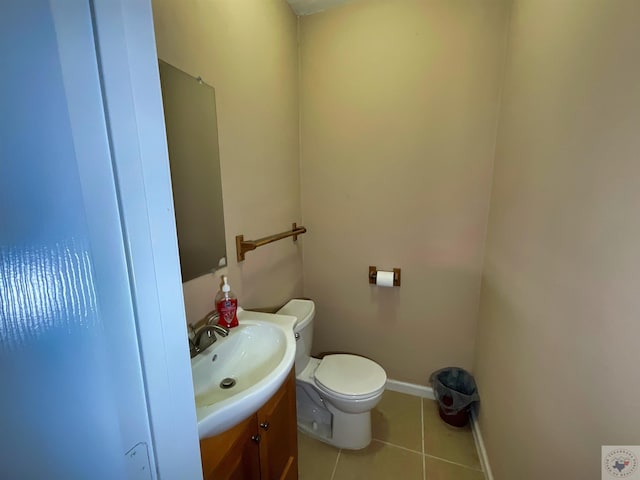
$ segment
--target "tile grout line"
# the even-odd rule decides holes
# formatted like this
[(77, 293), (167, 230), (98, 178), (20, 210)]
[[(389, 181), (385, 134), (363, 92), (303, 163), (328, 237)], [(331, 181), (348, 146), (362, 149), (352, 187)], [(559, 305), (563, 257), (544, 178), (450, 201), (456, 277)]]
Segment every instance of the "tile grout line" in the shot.
[(435, 456), (436, 455), (426, 454), (425, 452), (424, 457), (428, 457), (441, 461), (455, 465), (462, 467), (466, 469), (478, 472), (484, 473), (482, 470), (471, 466), (456, 462), (443, 458)]
[(339, 449), (338, 452), (334, 466), (331, 476), (331, 479), (329, 480), (333, 480), (334, 479), (337, 468), (337, 467), (341, 452), (341, 449)]
[(376, 439), (372, 439), (372, 442), (376, 442), (396, 448), (397, 448), (413, 453), (420, 455), (421, 455), (421, 451), (411, 449), (406, 447), (382, 440)]
[(425, 449), (424, 414), (424, 400), (422, 397), (420, 402), (421, 408), (421, 422), (420, 429), (421, 427), (422, 449), (422, 462), (423, 480), (426, 480), (426, 464)]

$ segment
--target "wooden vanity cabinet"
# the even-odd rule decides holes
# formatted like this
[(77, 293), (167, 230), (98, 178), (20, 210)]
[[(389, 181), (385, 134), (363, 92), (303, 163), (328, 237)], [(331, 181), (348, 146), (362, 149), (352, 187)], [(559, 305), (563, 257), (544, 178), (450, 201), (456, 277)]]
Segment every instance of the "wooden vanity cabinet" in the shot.
[(261, 479), (273, 479), (292, 480), (298, 478), (297, 449), (296, 391), (294, 374), (292, 370), (284, 384), (274, 395), (257, 413), (258, 424), (261, 436), (260, 447), (260, 457)]
[(238, 425), (214, 437), (201, 440), (200, 445), (204, 480), (293, 480), (298, 479), (296, 406), (295, 389), (295, 377), (292, 369), (285, 383), (259, 411)]
[(238, 425), (217, 436), (205, 439), (200, 441), (200, 446), (204, 480), (232, 479), (237, 480), (252, 480), (260, 478), (259, 445), (254, 439), (258, 436), (257, 416), (256, 413)]

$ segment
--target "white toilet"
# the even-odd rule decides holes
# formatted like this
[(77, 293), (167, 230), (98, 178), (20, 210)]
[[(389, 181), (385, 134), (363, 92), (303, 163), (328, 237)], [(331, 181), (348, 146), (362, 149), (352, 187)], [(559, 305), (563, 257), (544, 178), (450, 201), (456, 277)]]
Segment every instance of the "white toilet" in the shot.
[(371, 438), (371, 409), (377, 405), (381, 398), (387, 378), (384, 369), (375, 362), (360, 356), (343, 354), (328, 355), (321, 359), (310, 357), (313, 333), (313, 321), (315, 314), (314, 301), (293, 299), (276, 313), (294, 316), (298, 319), (294, 327), (296, 338), (296, 356), (295, 361), (298, 428), (316, 438), (339, 448), (350, 449), (362, 449), (369, 445)]

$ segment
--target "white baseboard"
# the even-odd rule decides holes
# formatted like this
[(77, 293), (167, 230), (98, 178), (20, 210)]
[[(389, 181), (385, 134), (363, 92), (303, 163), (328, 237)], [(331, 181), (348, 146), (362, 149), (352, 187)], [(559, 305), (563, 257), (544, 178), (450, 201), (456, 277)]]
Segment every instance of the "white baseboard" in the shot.
[(398, 380), (388, 379), (386, 383), (385, 389), (398, 392), (430, 399), (435, 399), (434, 393), (431, 387), (399, 381)]
[(471, 426), (479, 458), (486, 480), (494, 480), (485, 446), (479, 425), (477, 415), (475, 408), (471, 408), (470, 415), (471, 413)]

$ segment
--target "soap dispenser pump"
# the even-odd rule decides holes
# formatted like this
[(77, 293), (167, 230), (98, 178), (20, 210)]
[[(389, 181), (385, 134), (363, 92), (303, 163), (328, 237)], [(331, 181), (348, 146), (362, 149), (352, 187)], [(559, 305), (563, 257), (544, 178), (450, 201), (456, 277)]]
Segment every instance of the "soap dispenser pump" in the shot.
[(235, 295), (231, 291), (228, 281), (227, 276), (222, 276), (223, 284), (215, 299), (216, 309), (219, 314), (219, 318), (218, 325), (228, 328), (232, 328), (238, 326), (238, 321), (236, 313), (238, 301)]

